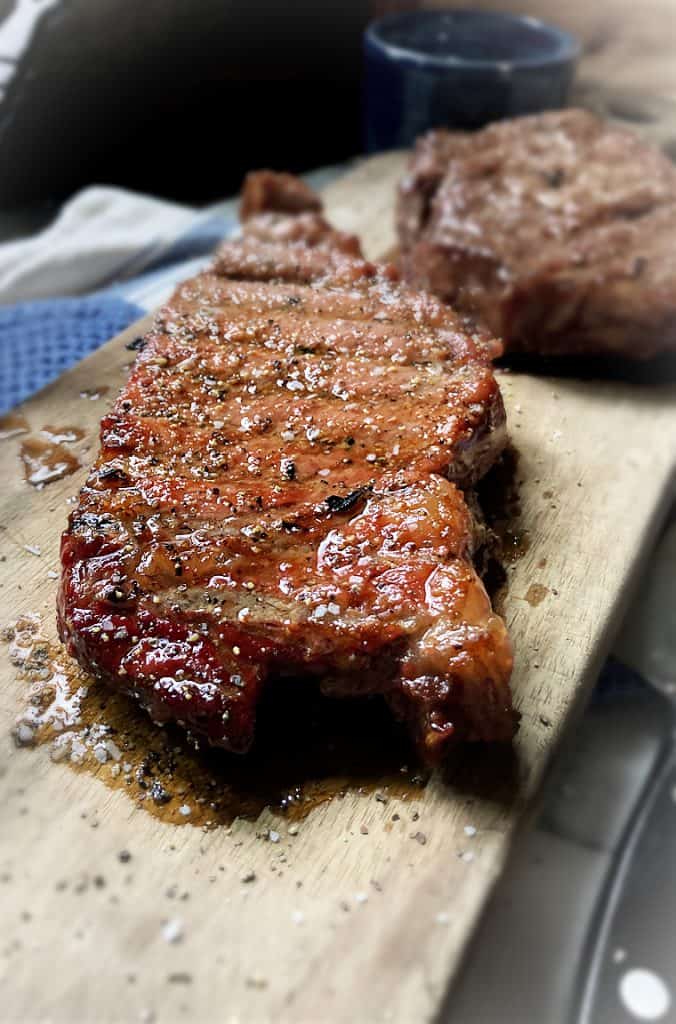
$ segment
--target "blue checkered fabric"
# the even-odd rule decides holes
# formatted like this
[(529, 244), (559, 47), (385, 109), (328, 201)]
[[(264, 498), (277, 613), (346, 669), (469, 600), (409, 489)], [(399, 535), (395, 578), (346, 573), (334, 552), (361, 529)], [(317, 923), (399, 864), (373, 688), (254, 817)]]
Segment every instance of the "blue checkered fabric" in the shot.
[(125, 328), (143, 314), (140, 307), (115, 294), (101, 292), (80, 298), (62, 298), (24, 303), (0, 308), (0, 414), (7, 411), (55, 379), (65, 370)]

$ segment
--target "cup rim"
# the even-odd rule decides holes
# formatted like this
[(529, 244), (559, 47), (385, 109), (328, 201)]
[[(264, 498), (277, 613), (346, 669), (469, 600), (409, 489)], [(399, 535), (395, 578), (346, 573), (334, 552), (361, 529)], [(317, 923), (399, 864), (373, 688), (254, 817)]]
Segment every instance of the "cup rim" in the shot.
[[(533, 68), (560, 64), (574, 61), (580, 56), (581, 48), (579, 41), (568, 31), (529, 15), (513, 14), (507, 12), (459, 8), (397, 12), (376, 19), (367, 26), (364, 35), (365, 40), (393, 60), (421, 66), (437, 68), (457, 68), (496, 69), (505, 73), (515, 68), (528, 67)], [(459, 16), (469, 16), (479, 21), (516, 25), (521, 24), (540, 30), (552, 40), (552, 49), (549, 53), (505, 59), (466, 58), (454, 55), (433, 55), (415, 48), (392, 43), (382, 37), (382, 30), (398, 23), (406, 23), (418, 18), (433, 20)]]

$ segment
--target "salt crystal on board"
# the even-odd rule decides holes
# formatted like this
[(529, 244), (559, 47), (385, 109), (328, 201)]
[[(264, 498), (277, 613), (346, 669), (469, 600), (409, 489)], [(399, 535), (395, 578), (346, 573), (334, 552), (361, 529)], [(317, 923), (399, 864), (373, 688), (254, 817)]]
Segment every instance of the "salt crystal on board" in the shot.
[(182, 940), (184, 933), (183, 921), (179, 918), (172, 918), (165, 922), (162, 927), (162, 936), (167, 943), (177, 943)]

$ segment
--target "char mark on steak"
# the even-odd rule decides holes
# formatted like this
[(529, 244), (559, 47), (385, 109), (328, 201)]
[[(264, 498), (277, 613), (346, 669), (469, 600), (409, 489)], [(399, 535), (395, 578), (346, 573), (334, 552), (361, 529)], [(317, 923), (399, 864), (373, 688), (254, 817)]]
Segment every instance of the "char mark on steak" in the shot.
[(403, 274), (409, 285), (429, 290), (478, 321), (503, 340), (507, 351), (527, 354), (613, 356), (643, 360), (676, 347), (676, 169), (667, 157), (631, 132), (606, 124), (585, 110), (563, 110), (499, 122), (475, 134), (432, 132), (419, 140), (399, 189), (397, 222)]
[(504, 407), (490, 363), (495, 344), (484, 331), (469, 333), (463, 321), (434, 297), (400, 286), (395, 269), (363, 260), (357, 239), (332, 229), (319, 212), (317, 198), (293, 179), (265, 174), (246, 180), (243, 235), (222, 245), (211, 268), (181, 285), (155, 320), (123, 392), (101, 426), (101, 450), (63, 537), (59, 616), (60, 634), (80, 663), (111, 684), (136, 696), (159, 723), (174, 719), (214, 744), (244, 752), (253, 741), (256, 707), (264, 684), (285, 686), (289, 676), (314, 676), (331, 695), (382, 693), (396, 714), (406, 720), (425, 760), (437, 763), (453, 737), (507, 742), (516, 727), (508, 687), (513, 657), (504, 624), (494, 612), (471, 562), (477, 531), (462, 493), (496, 460), (505, 443)]

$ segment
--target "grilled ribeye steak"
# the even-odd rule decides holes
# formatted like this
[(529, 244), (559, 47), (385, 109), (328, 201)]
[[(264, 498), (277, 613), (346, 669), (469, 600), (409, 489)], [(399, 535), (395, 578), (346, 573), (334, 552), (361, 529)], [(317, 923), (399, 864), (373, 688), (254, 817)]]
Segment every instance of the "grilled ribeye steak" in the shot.
[(613, 355), (643, 360), (676, 346), (676, 170), (667, 157), (626, 130), (611, 126), (582, 110), (564, 110), (497, 123), (473, 135), (435, 131), (419, 140), (398, 194), (398, 228), (404, 277), (413, 286), (428, 289), (461, 311), (474, 316), (503, 341), (508, 351), (557, 355), (568, 354)]
[(508, 741), (515, 726), (508, 684), (512, 663), (510, 641), (471, 563), (477, 530), (461, 491), (487, 470), (505, 444), (504, 410), (490, 360), (496, 344), (482, 333), (469, 334), (458, 316), (433, 297), (400, 287), (395, 269), (363, 261), (356, 238), (333, 231), (315, 209), (291, 215), (263, 209), (279, 191), (254, 176), (245, 189), (243, 236), (222, 246), (212, 268), (180, 286), (149, 332), (125, 388), (101, 426), (101, 450), (63, 536), (59, 629), (71, 652), (91, 672), (137, 697), (159, 723), (172, 719), (230, 751), (245, 751), (252, 742), (257, 704), (263, 685), (290, 685), (299, 676), (318, 678), (327, 694), (382, 694), (406, 721), (427, 761), (439, 760), (451, 736)]

